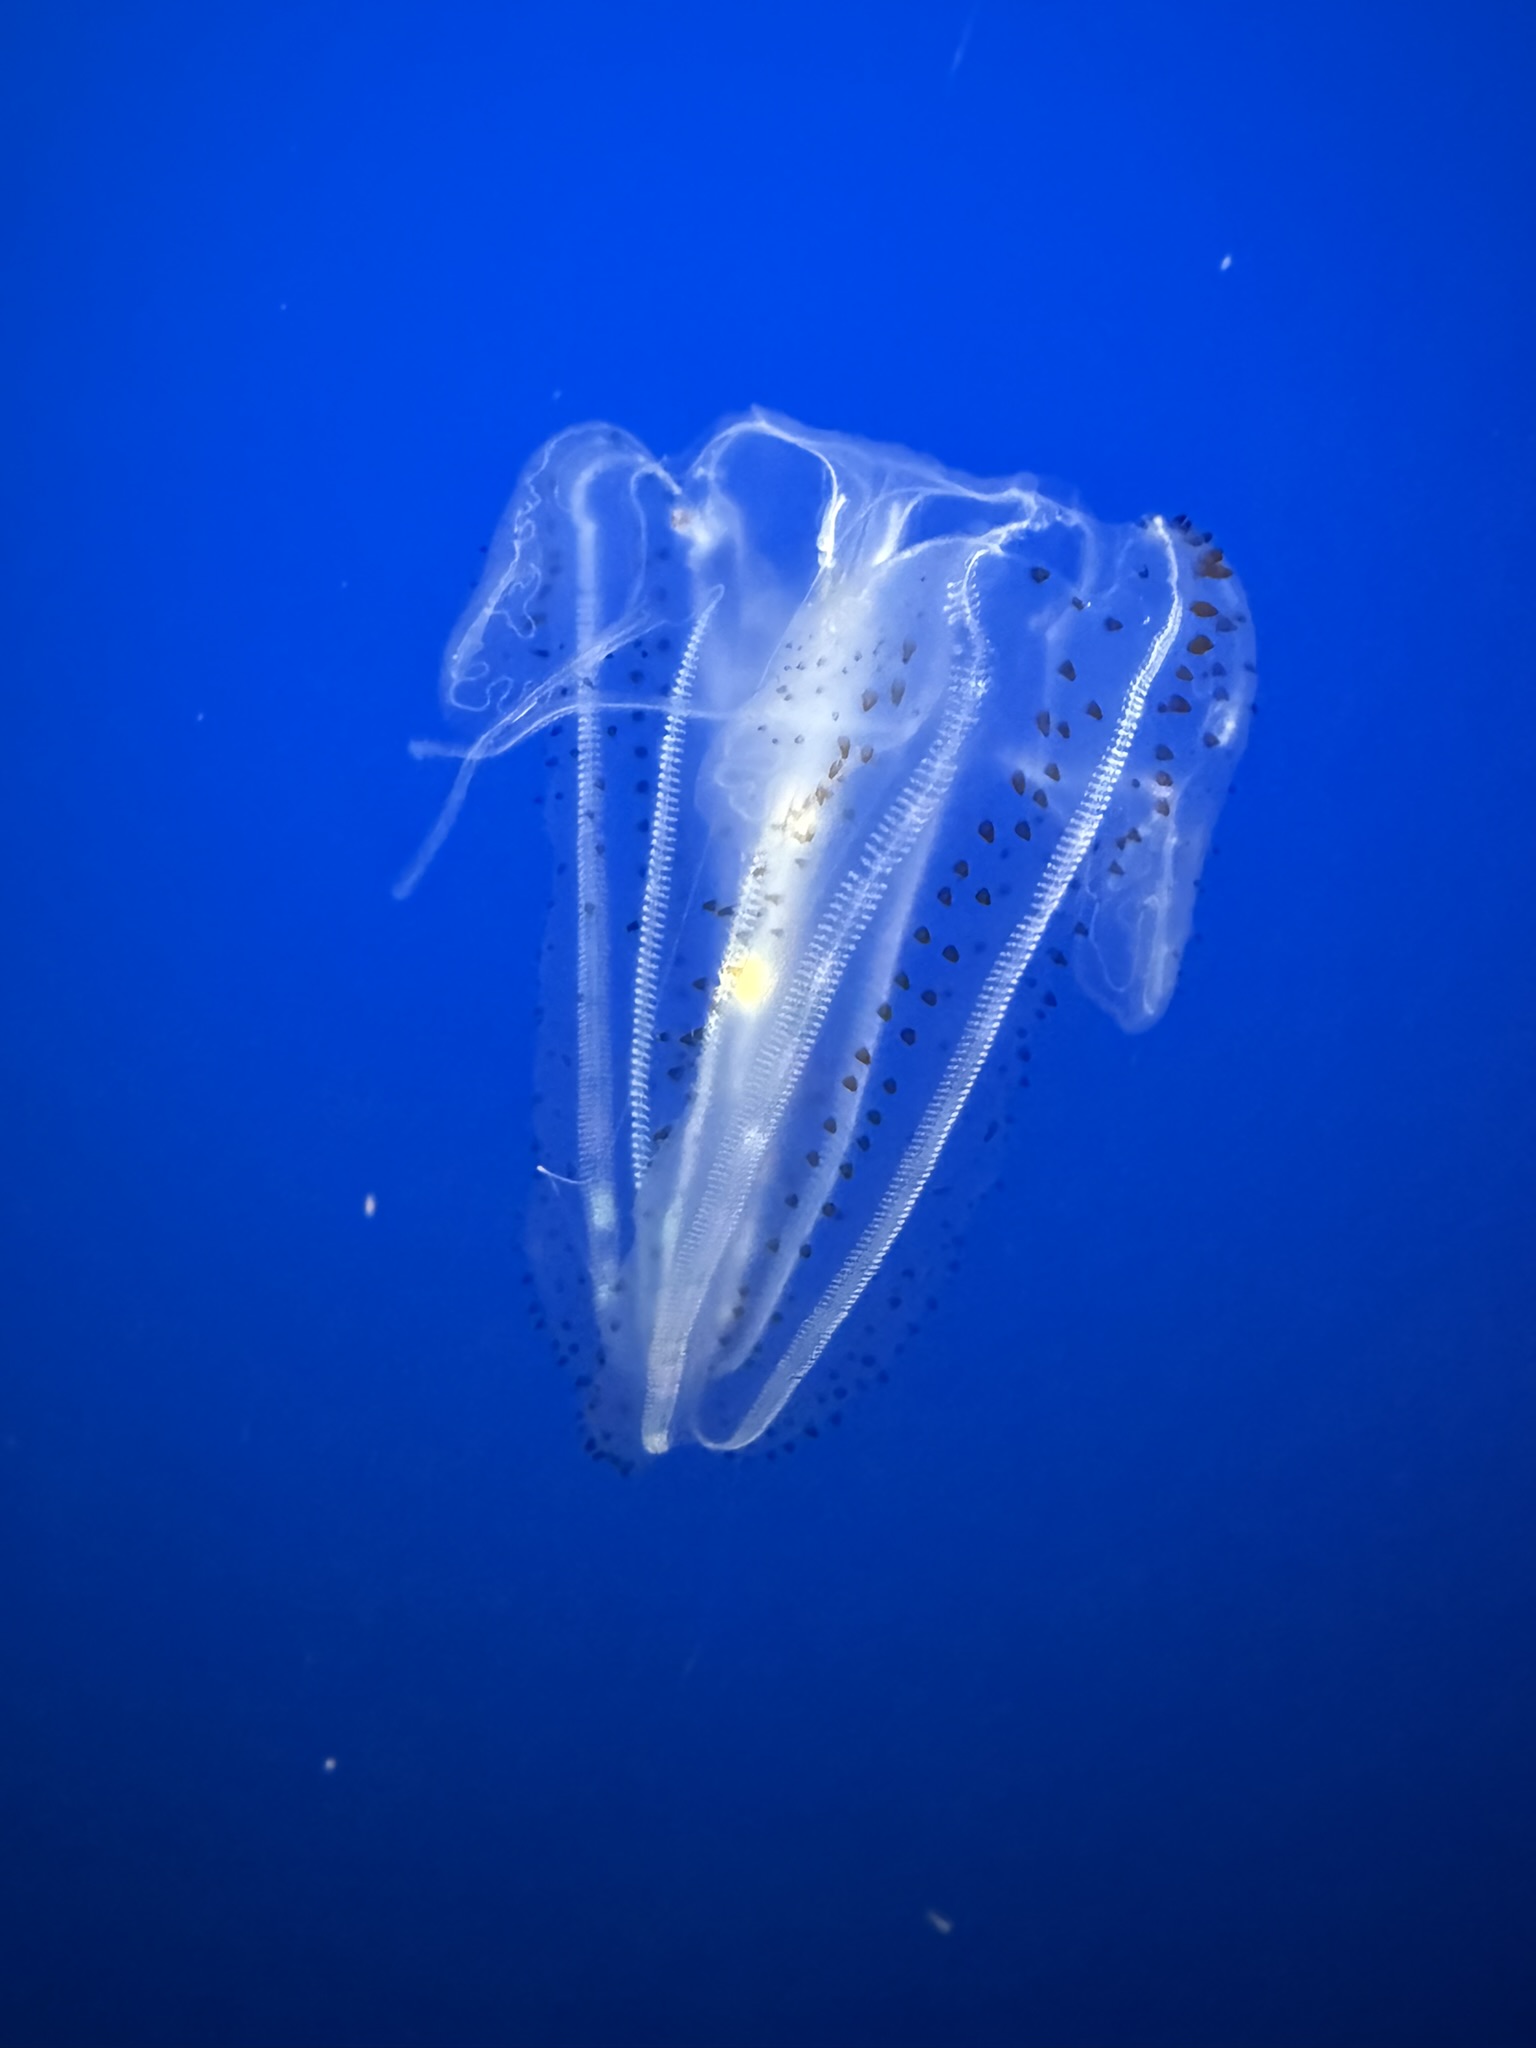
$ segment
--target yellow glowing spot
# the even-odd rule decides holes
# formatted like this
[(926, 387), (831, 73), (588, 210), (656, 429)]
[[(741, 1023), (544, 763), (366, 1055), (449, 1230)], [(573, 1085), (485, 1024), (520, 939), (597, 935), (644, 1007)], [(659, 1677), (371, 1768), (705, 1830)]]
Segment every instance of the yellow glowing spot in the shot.
[(738, 1002), (748, 1009), (757, 1009), (771, 993), (775, 978), (769, 963), (759, 953), (748, 953), (736, 962), (728, 964), (726, 970), (732, 992)]

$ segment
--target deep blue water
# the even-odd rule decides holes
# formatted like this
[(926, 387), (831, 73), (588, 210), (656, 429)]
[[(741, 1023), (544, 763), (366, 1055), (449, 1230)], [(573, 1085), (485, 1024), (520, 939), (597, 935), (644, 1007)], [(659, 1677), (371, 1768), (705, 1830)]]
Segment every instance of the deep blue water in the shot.
[[(0, 1173), (0, 2040), (17, 2048), (1008, 2044), (1008, 2048), (1526, 2043), (1536, 2037), (1536, 1588), (1531, 841), (1533, 28), (1516, 7), (1162, 10), (1126, 6), (89, 8), (13, 9), (0, 85), (10, 313), (4, 347), (4, 1131)], [(1167, 1019), (1136, 1039), (1080, 1006), (1040, 1058), (1009, 1182), (975, 1217), (966, 1272), (918, 1351), (831, 1439), (776, 1463), (679, 1453), (626, 1482), (582, 1457), (572, 1393), (529, 1332), (521, 1275), (536, 963), (550, 860), (525, 767), (496, 764), (417, 897), (390, 896), (444, 789), (405, 742), (438, 731), (437, 659), (522, 460), (559, 425), (611, 418), (668, 452), (752, 401), (984, 472), (1036, 470), (1108, 519), (1182, 510), (1214, 528), (1244, 577), (1259, 635), (1260, 711), (1203, 890), (1199, 935)]]

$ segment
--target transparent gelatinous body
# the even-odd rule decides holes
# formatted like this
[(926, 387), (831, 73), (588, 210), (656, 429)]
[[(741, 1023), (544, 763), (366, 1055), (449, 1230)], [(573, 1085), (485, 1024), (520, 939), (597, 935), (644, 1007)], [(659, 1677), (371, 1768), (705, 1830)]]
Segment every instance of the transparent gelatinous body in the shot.
[(1005, 1027), (1017, 991), (1064, 967), (1129, 1030), (1152, 1024), (1171, 998), (1209, 832), (1245, 736), (1255, 677), (1243, 596), (1218, 547), (1180, 521), (1108, 526), (1039, 493), (1028, 479), (978, 482), (915, 456), (756, 413), (722, 427), (689, 466), (670, 469), (611, 426), (557, 435), (527, 467), (444, 663), (446, 702), (480, 726), (463, 755), (455, 792), (409, 883), (434, 850), (479, 763), (525, 741), (544, 748), (558, 872), (546, 961), (539, 1106), (545, 1275), (556, 1336), (586, 1381), (592, 1450), (624, 1464), (687, 1440), (733, 1450), (794, 1422), (785, 1405), (857, 1320), (987, 1067), (1014, 1050)]

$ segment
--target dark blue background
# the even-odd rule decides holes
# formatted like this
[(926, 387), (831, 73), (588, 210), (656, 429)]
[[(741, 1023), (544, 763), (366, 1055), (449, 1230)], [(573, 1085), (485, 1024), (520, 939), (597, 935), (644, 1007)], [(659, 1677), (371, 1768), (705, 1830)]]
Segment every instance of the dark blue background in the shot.
[[(0, 87), (9, 311), (3, 332), (4, 1084), (0, 1466), (0, 2036), (7, 2048), (419, 2044), (1082, 2044), (1519, 2044), (1536, 2039), (1533, 1010), (1531, 14), (1510, 7), (983, 5), (92, 7), (13, 8)], [(1134, 1042), (1079, 1010), (1041, 1061), (1026, 1120), (1029, 1194), (993, 1203), (927, 1355), (840, 1433), (789, 1466), (681, 1456), (627, 1484), (581, 1457), (568, 1389), (527, 1336), (519, 1284), (535, 955), (547, 864), (522, 767), (488, 774), (419, 896), (388, 895), (443, 790), (404, 742), (436, 731), (435, 662), (523, 458), (559, 424), (609, 417), (670, 452), (749, 401), (986, 469), (1064, 477), (1106, 518), (1182, 509), (1220, 529), (1259, 622), (1262, 709), (1203, 893), (1202, 936), (1166, 1023)]]

